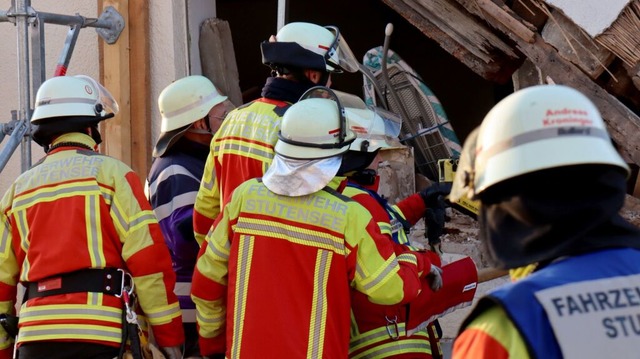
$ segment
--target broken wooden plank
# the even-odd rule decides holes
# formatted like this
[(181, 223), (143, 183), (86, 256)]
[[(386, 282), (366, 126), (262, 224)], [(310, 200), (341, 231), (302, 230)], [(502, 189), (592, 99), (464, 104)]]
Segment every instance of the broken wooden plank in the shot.
[(499, 22), (512, 32), (512, 34), (529, 43), (532, 43), (536, 40), (534, 39), (535, 33), (500, 7), (490, 0), (474, 0), (478, 6), (482, 9), (483, 12), (491, 14), (494, 19)]
[(202, 74), (211, 80), (220, 91), (227, 96), (230, 101), (236, 106), (240, 106), (243, 102), (242, 95), (239, 84), (239, 77), (233, 45), (230, 27), (227, 21), (216, 18), (212, 18), (204, 21), (201, 26), (199, 45), (202, 68)]
[[(640, 164), (640, 118), (625, 105), (595, 82), (575, 65), (558, 54), (555, 48), (544, 41), (540, 36), (536, 36), (536, 41), (531, 44), (515, 36), (511, 36), (517, 43), (518, 48), (546, 75), (552, 78), (555, 83), (570, 86), (582, 92), (593, 101), (600, 111), (607, 125), (611, 137), (617, 144), (621, 154), (626, 161), (631, 163)], [(501, 31), (508, 33), (508, 29), (502, 28)]]
[(548, 21), (541, 33), (544, 40), (556, 48), (560, 55), (578, 66), (592, 78), (596, 79), (605, 71), (606, 67), (615, 59), (615, 55), (602, 46), (598, 46), (585, 32), (562, 13), (556, 10), (552, 10)]
[(381, 0), (388, 6), (397, 12), (424, 34), (435, 41), (446, 51), (452, 55), (477, 74), (487, 80), (500, 83), (505, 83), (509, 81), (511, 75), (521, 64), (523, 57), (513, 50), (513, 46), (496, 36), (487, 25), (464, 11), (461, 7), (451, 0), (418, 1), (408, 0)]
[(630, 163), (640, 164), (640, 118), (613, 95), (608, 92), (575, 65), (561, 56), (554, 47), (547, 43), (536, 32), (533, 43), (529, 43), (512, 32), (510, 28), (493, 18), (489, 12), (486, 16), (487, 23), (513, 40), (520, 51), (534, 64), (540, 69), (545, 76), (549, 76), (555, 83), (570, 86), (582, 92), (593, 101), (600, 111), (606, 123), (612, 139), (618, 144), (620, 152), (624, 159)]

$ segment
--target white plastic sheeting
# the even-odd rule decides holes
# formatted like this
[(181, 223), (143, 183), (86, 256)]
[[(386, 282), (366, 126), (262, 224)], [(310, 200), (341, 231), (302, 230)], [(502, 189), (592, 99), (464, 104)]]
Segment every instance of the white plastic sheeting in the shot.
[(593, 38), (600, 34), (610, 27), (631, 0), (543, 0), (548, 4), (553, 6), (561, 10), (575, 23), (583, 29)]

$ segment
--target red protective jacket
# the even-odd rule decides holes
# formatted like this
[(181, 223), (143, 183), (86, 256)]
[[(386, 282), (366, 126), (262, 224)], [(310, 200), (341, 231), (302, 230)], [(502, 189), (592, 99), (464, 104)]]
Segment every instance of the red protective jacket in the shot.
[(207, 236), (197, 263), (192, 285), (192, 296), (197, 308), (201, 353), (207, 355), (225, 351), (228, 358), (346, 358), (348, 354), (349, 332), (349, 291), (353, 289), (372, 302), (390, 304), (406, 302), (416, 298), (420, 290), (420, 277), (431, 267), (423, 253), (405, 253), (396, 257), (392, 244), (382, 234), (366, 209), (337, 192), (342, 180), (336, 178), (324, 189), (306, 196), (289, 197), (272, 194), (258, 179), (249, 180), (236, 189), (229, 204), (225, 206), (221, 220)]
[[(16, 300), (16, 287), (19, 282), (32, 282), (53, 287), (60, 284), (60, 274), (92, 268), (118, 268), (128, 271), (133, 277), (139, 305), (150, 324), (158, 344), (163, 347), (180, 345), (184, 340), (180, 311), (176, 297), (173, 293), (175, 278), (169, 254), (156, 219), (144, 194), (139, 177), (122, 162), (90, 150), (96, 143), (86, 134), (72, 133), (60, 136), (53, 144), (74, 143), (79, 145), (64, 145), (49, 152), (45, 158), (17, 178), (0, 202), (0, 313), (12, 313)], [(20, 328), (18, 346), (25, 342), (58, 340), (92, 342), (116, 347), (120, 346), (123, 300), (112, 295), (93, 292), (78, 292), (30, 299), (20, 307)], [(11, 347), (0, 328), (0, 358), (11, 358)]]
[[(381, 305), (373, 303), (357, 291), (351, 291), (352, 331), (349, 356), (353, 358), (364, 356), (368, 358), (383, 358), (391, 355), (395, 358), (431, 358), (432, 351), (427, 330), (421, 330), (408, 337), (406, 325), (410, 313), (409, 305), (403, 303), (396, 305)], [(426, 209), (424, 202), (419, 194), (412, 195), (397, 204), (393, 209), (396, 213), (392, 215), (372, 194), (362, 187), (355, 187), (348, 185), (343, 192), (369, 210), (373, 218), (393, 245), (397, 256), (411, 251), (410, 247), (399, 244), (392, 239), (395, 234), (397, 242), (408, 243), (408, 238), (401, 227), (400, 221), (404, 221), (411, 226), (421, 219)], [(434, 265), (440, 266), (440, 259), (434, 252), (425, 252)], [(421, 292), (431, 292), (428, 282), (423, 278)], [(421, 293), (423, 297), (428, 293)]]

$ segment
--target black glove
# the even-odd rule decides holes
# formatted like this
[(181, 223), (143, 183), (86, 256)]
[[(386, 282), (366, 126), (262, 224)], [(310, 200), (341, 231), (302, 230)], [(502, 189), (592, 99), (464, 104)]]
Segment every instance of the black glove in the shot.
[(10, 314), (6, 314), (2, 313), (4, 314), (0, 314), (0, 324), (10, 337), (14, 338), (17, 336), (18, 332), (18, 324), (19, 318), (16, 316)]
[(436, 208), (427, 208), (424, 218), (425, 218), (425, 224), (427, 227), (427, 235), (428, 243), (433, 246), (440, 243), (440, 238), (444, 231), (445, 223), (446, 219), (445, 208), (444, 200), (440, 200), (443, 206)]
[(451, 191), (452, 183), (433, 183), (432, 185), (426, 188), (419, 192), (419, 193), (425, 204), (427, 208), (432, 208), (440, 206), (440, 199), (446, 197)]
[(426, 235), (428, 242), (432, 247), (440, 243), (440, 236), (444, 233), (444, 229), (446, 218), (446, 210), (447, 204), (444, 197), (449, 194), (451, 190), (451, 183), (447, 183), (443, 184), (439, 183), (435, 183), (420, 192), (420, 194), (427, 208), (424, 217), (427, 228)]

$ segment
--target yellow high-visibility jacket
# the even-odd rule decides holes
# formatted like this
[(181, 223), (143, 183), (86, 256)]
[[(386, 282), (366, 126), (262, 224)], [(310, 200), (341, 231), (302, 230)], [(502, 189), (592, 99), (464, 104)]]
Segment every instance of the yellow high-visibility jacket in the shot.
[(201, 244), (219, 214), (229, 200), (234, 189), (248, 179), (262, 177), (271, 163), (274, 155), (274, 147), (277, 142), (281, 119), (290, 103), (266, 98), (260, 98), (230, 112), (210, 143), (210, 152), (205, 165), (203, 176), (194, 206), (194, 217), (193, 221), (195, 238)]
[[(144, 195), (140, 179), (130, 168), (120, 161), (93, 151), (96, 144), (89, 136), (79, 133), (68, 133), (57, 138), (52, 145), (52, 150), (39, 162), (18, 177), (0, 201), (0, 313), (12, 313), (16, 300), (16, 287), (18, 283), (49, 281), (55, 285), (60, 274), (91, 268), (118, 268), (128, 271), (133, 277), (139, 305), (150, 325), (158, 345), (162, 347), (180, 345), (184, 340), (180, 310), (174, 293), (175, 275), (172, 269), (169, 253), (152, 210)], [(109, 294), (82, 292), (28, 299), (20, 308), (20, 330), (16, 345), (28, 342), (58, 340), (91, 342), (118, 347), (121, 342), (123, 300)], [(0, 352), (7, 354), (11, 349), (11, 345), (0, 328)]]

